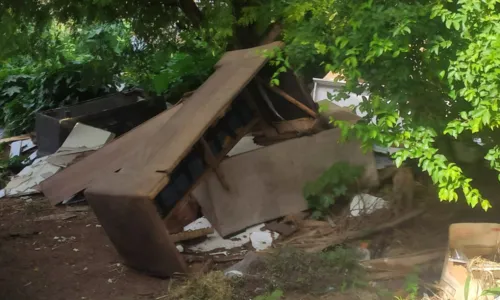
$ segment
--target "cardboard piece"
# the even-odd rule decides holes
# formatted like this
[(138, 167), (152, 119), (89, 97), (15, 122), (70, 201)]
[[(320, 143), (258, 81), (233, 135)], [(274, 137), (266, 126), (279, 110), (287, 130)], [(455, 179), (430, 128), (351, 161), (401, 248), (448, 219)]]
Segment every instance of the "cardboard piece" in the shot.
[(69, 148), (73, 149), (78, 148), (96, 149), (100, 148), (115, 137), (115, 134), (108, 131), (97, 128), (80, 123), (77, 123), (67, 138), (57, 152), (63, 151)]
[[(481, 296), (483, 290), (492, 287), (486, 285), (490, 282), (500, 278), (499, 270), (495, 271), (490, 268), (486, 269), (476, 268), (471, 264), (471, 260), (477, 257), (490, 256), (495, 255), (499, 252), (500, 230), (500, 224), (490, 223), (459, 223), (450, 225), (449, 232), (449, 248), (445, 257), (444, 266), (442, 272), (440, 284), (442, 291), (441, 299), (457, 300), (474, 299), (482, 300), (495, 298), (492, 296)], [(449, 256), (457, 250), (467, 258), (469, 262), (457, 262)], [(466, 284), (468, 277), (471, 281), (468, 285), (468, 294), (466, 298), (465, 294), (467, 289)]]
[(222, 236), (226, 236), (251, 226), (283, 216), (300, 212), (309, 208), (303, 196), (303, 187), (305, 182), (315, 180), (334, 163), (344, 161), (365, 167), (365, 172), (361, 180), (362, 185), (369, 187), (378, 185), (378, 176), (372, 152), (365, 154), (361, 151), (359, 142), (348, 142), (340, 144), (339, 139), (341, 133), (339, 129), (331, 129), (314, 135), (290, 140), (231, 157), (225, 160), (220, 164), (219, 169), (226, 179), (230, 188), (229, 192), (223, 188), (216, 176), (212, 173), (194, 190), (193, 194), (202, 208), (204, 214)]
[[(34, 160), (33, 164), (24, 168), (21, 172), (12, 178), (5, 188), (5, 196), (11, 197), (34, 194), (41, 192), (40, 184), (47, 179), (56, 173), (62, 168), (66, 167), (76, 159), (82, 157), (90, 152), (100, 148), (114, 137), (113, 133), (79, 123), (77, 123), (65, 142), (61, 148), (54, 154)], [(14, 143), (21, 143), (19, 148), (20, 152), (24, 145), (29, 148), (32, 144), (31, 140), (22, 140)]]

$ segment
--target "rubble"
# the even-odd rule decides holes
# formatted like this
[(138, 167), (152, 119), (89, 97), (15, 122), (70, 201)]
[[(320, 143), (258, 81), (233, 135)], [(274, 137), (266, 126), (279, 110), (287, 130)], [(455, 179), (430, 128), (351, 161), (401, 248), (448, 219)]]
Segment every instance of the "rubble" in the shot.
[[(83, 124), (77, 123), (71, 133), (58, 151), (51, 155), (35, 159), (31, 165), (25, 167), (21, 172), (14, 176), (4, 189), (5, 196), (10, 197), (15, 197), (34, 194), (42, 192), (39, 185), (63, 168), (67, 166), (77, 159), (90, 153), (100, 148), (114, 137), (114, 134), (106, 131), (88, 126)], [(22, 152), (30, 150), (36, 147), (30, 139), (19, 141), (12, 143), (10, 155), (19, 156)], [(29, 159), (36, 157), (36, 152), (34, 152)]]
[[(266, 249), (272, 245), (273, 241), (279, 237), (279, 233), (274, 233), (270, 231), (262, 231), (266, 224), (261, 224), (247, 229), (241, 233), (226, 239), (222, 238), (220, 234), (216, 231), (213, 233), (208, 235), (206, 240), (186, 247), (189, 250), (196, 253), (208, 253), (212, 251), (222, 249), (229, 250), (237, 248), (241, 248), (250, 241), (255, 250), (262, 250)], [(212, 226), (210, 222), (204, 217), (203, 217), (188, 225), (184, 229), (185, 231), (198, 230), (204, 228), (211, 228)]]

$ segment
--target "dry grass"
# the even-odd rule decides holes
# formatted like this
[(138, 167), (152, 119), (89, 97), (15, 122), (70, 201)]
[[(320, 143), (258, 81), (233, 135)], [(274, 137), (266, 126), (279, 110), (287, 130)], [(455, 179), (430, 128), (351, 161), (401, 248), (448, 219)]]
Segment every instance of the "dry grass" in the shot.
[(167, 299), (174, 300), (231, 300), (233, 292), (233, 288), (230, 280), (224, 276), (223, 272), (210, 272), (210, 273), (190, 279), (183, 284), (172, 288), (169, 292)]
[(263, 268), (262, 276), (267, 283), (268, 290), (279, 289), (285, 291), (295, 291), (313, 294), (322, 294), (334, 291), (346, 290), (357, 285), (365, 284), (363, 278), (364, 272), (358, 262), (359, 255), (354, 250), (339, 247), (332, 251), (321, 253), (309, 253), (291, 248), (284, 248), (279, 250), (267, 259)]

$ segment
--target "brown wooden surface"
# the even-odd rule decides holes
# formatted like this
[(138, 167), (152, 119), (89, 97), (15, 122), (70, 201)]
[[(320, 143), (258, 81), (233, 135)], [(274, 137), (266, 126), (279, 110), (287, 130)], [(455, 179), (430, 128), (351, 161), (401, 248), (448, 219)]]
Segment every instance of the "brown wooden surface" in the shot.
[(308, 205), (303, 196), (303, 187), (306, 182), (315, 180), (333, 164), (342, 161), (365, 167), (365, 173), (359, 182), (365, 187), (372, 187), (378, 185), (378, 177), (374, 158), (372, 153), (363, 153), (360, 148), (360, 143), (355, 141), (339, 143), (341, 133), (339, 129), (331, 129), (314, 135), (290, 140), (270, 146), (237, 155), (226, 159), (219, 165), (219, 169), (225, 176), (231, 188), (229, 192), (222, 188), (213, 173), (209, 174), (192, 193), (201, 206), (204, 214), (210, 222), (222, 236), (226, 236), (251, 226), (283, 216), (300, 212), (307, 209)]
[(216, 119), (222, 117), (232, 101), (252, 79), (265, 64), (269, 60), (262, 54), (262, 50), (283, 46), (279, 41), (263, 46), (249, 49), (227, 52), (216, 65), (216, 72), (199, 87), (189, 99), (185, 101), (183, 107), (149, 139), (145, 141), (133, 158), (124, 166), (124, 170), (143, 170), (147, 172), (153, 172), (160, 171), (170, 174), (191, 148), (200, 138), (207, 128), (213, 124)]
[(193, 230), (180, 232), (176, 234), (171, 235), (172, 240), (175, 242), (185, 241), (199, 238), (204, 237), (215, 232), (213, 228), (203, 228), (201, 229)]
[(87, 188), (95, 179), (120, 170), (123, 166), (137, 150), (142, 141), (149, 138), (177, 112), (182, 107), (181, 103), (149, 120), (117, 139), (106, 145), (101, 149), (82, 160), (57, 173), (41, 183), (42, 191), (54, 206), (55, 205), (71, 197)]
[[(152, 199), (147, 191), (139, 187), (148, 186), (148, 182), (158, 182), (163, 180), (164, 174), (154, 173), (147, 176), (136, 176), (135, 174), (113, 173), (102, 180), (96, 181), (85, 192), (85, 196), (110, 239), (119, 253), (124, 259), (126, 265), (154, 276), (164, 277), (171, 276), (176, 272), (185, 273), (187, 268), (183, 258), (177, 250), (174, 243), (157, 212)], [(139, 188), (137, 194), (133, 195), (120, 193), (110, 194), (108, 186), (120, 185), (125, 182)]]

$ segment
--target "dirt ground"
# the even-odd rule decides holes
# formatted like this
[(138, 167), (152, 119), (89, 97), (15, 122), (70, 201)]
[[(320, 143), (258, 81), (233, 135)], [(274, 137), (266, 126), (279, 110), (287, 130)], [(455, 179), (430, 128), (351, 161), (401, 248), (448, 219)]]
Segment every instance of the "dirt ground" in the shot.
[(17, 300), (28, 299), (32, 300), (83, 299), (94, 300), (115, 299), (119, 300), (160, 299), (167, 292), (169, 281), (154, 278), (140, 274), (124, 267), (119, 256), (92, 212), (77, 213), (77, 217), (66, 220), (34, 221), (36, 217), (66, 212), (64, 208), (52, 208), (45, 199), (33, 197), (31, 202), (26, 200), (2, 199), (0, 203), (0, 299)]
[[(121, 259), (98, 222), (92, 211), (76, 213), (76, 217), (65, 220), (34, 221), (37, 217), (65, 213), (67, 209), (51, 207), (47, 200), (40, 196), (21, 199), (0, 199), (0, 299), (17, 300), (60, 299), (117, 300), (165, 299), (172, 281), (154, 278), (138, 273), (123, 266)], [(441, 203), (434, 199), (432, 207), (428, 207), (425, 214), (394, 229), (369, 238), (374, 255), (378, 247), (385, 250), (378, 255), (386, 257), (446, 246), (448, 225), (455, 222), (500, 222), (500, 207), (485, 213), (478, 209), (471, 209), (460, 203)], [(439, 279), (440, 265), (431, 270), (428, 277), (420, 278), (432, 285)], [(401, 281), (389, 282), (386, 286), (396, 292), (401, 289)], [(285, 299), (312, 299), (301, 296)]]

